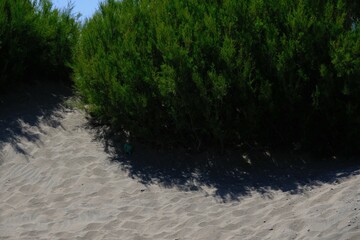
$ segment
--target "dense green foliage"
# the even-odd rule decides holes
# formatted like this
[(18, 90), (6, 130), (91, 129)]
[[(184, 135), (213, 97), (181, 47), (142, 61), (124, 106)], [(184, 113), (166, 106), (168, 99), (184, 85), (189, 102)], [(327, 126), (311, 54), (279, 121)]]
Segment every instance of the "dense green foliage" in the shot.
[(78, 90), (90, 107), (90, 111), (96, 116), (111, 123), (118, 128), (130, 131), (135, 137), (152, 142), (182, 143), (200, 147), (204, 145), (217, 144), (222, 147), (247, 142), (259, 142), (263, 144), (287, 146), (300, 142), (305, 148), (325, 152), (343, 150), (349, 152), (357, 149), (360, 138), (360, 34), (358, 4), (336, 0), (253, 0), (247, 1), (229, 0), (219, 1), (173, 0), (124, 0), (120, 2), (108, 0), (84, 26), (76, 51), (75, 75), (74, 79)]
[(53, 9), (50, 0), (44, 0), (34, 1), (28, 0), (0, 0), (0, 86), (18, 82), (28, 82), (31, 80), (42, 80), (49, 81), (63, 79), (70, 79), (71, 67), (69, 66), (73, 57), (73, 49), (77, 41), (79, 33), (79, 25), (76, 19), (71, 13), (71, 8), (63, 10)]

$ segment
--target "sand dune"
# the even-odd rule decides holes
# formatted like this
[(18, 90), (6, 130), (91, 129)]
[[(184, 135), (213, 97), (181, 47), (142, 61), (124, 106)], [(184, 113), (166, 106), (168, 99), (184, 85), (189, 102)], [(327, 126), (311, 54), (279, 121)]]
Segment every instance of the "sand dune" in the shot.
[[(287, 190), (276, 184), (259, 183), (259, 187), (245, 183), (246, 191), (239, 186), (215, 184), (210, 178), (187, 177), (183, 179), (175, 174), (166, 179), (163, 170), (148, 170), (153, 173), (144, 177), (145, 171), (132, 169), (124, 162), (109, 161), (114, 157), (111, 152), (104, 151), (104, 142), (96, 140), (95, 131), (88, 127), (84, 112), (53, 105), (51, 111), (35, 111), (25, 105), (37, 103), (25, 101), (16, 108), (12, 106), (1, 115), (0, 170), (0, 239), (180, 239), (310, 239), (360, 239), (360, 175), (356, 168), (327, 172), (322, 174), (336, 176), (335, 180), (301, 184), (297, 185), (297, 191)], [(135, 151), (135, 157), (126, 161), (146, 161), (146, 155)], [(236, 192), (230, 190), (237, 187), (243, 189)], [(17, 109), (15, 114), (10, 109)], [(232, 194), (237, 196), (225, 198)], [(344, 175), (341, 171), (349, 173)]]

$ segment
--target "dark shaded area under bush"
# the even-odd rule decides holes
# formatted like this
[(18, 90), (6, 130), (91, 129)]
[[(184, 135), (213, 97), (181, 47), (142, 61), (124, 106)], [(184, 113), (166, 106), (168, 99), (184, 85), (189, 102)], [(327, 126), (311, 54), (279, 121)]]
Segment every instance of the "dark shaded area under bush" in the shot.
[[(103, 143), (104, 149), (109, 155), (110, 160), (117, 164), (133, 178), (146, 185), (157, 184), (162, 187), (169, 188), (177, 188), (184, 191), (207, 191), (203, 188), (210, 187), (215, 190), (212, 197), (225, 202), (237, 201), (255, 191), (266, 197), (272, 198), (271, 191), (277, 190), (294, 194), (298, 194), (324, 184), (340, 183), (349, 177), (359, 174), (359, 158), (346, 159), (338, 158), (314, 158), (304, 154), (283, 151), (275, 153), (264, 149), (248, 149), (228, 151), (221, 155), (215, 152), (191, 153), (185, 150), (178, 149), (166, 150), (157, 150), (135, 142), (133, 155), (125, 155), (122, 149), (126, 137), (114, 131), (91, 120), (85, 126), (94, 133), (94, 141)], [(15, 92), (8, 93), (0, 105), (0, 157), (0, 168), (2, 159), (1, 150), (6, 144), (10, 144), (20, 154), (28, 154), (19, 143), (24, 138), (33, 143), (41, 143), (39, 136), (30, 133), (23, 128), (24, 124), (31, 128), (45, 123), (49, 126), (56, 127), (61, 127), (63, 112), (68, 108), (64, 107), (64, 100), (74, 95), (70, 88), (60, 84), (44, 84), (35, 88), (29, 87), (21, 90), (21, 95)]]
[(27, 125), (29, 128), (39, 126), (41, 121), (53, 127), (57, 127), (61, 125), (59, 117), (61, 117), (55, 112), (64, 109), (63, 104), (64, 100), (73, 94), (72, 90), (66, 85), (58, 83), (42, 83), (41, 85), (35, 86), (30, 86), (14, 89), (10, 92), (3, 94), (0, 100), (0, 151), (4, 145), (10, 143), (13, 148), (20, 154), (27, 155), (26, 151), (24, 151), (18, 143), (19, 143), (23, 137), (32, 142), (36, 142), (39, 140), (39, 136), (28, 131), (22, 126)]
[(253, 192), (257, 192), (266, 197), (272, 198), (270, 191), (277, 190), (294, 194), (303, 193), (323, 184), (338, 184), (350, 177), (359, 174), (359, 157), (343, 158), (334, 156), (325, 158), (315, 157), (308, 154), (282, 151), (274, 152), (262, 149), (233, 150), (221, 155), (215, 152), (191, 153), (183, 149), (159, 150), (137, 143), (134, 146), (134, 152), (130, 155), (125, 154), (123, 150), (123, 144), (126, 137), (113, 132), (111, 129), (92, 121), (86, 126), (96, 134), (94, 140), (102, 142), (106, 152), (110, 155), (110, 160), (116, 163), (133, 178), (145, 185), (155, 184), (167, 188), (177, 188), (184, 191), (203, 191), (207, 187), (214, 189), (213, 197), (225, 202), (237, 201)]

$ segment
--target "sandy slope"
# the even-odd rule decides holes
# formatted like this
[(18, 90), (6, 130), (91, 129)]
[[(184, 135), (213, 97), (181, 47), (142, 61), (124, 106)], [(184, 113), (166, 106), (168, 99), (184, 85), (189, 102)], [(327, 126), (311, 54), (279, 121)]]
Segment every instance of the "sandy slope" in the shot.
[[(315, 184), (307, 184), (287, 189), (278, 183), (264, 183), (270, 178), (266, 178), (259, 187), (246, 183), (247, 189), (231, 192), (225, 182), (221, 185), (207, 179), (171, 177), (165, 179), (164, 172), (154, 173), (144, 176), (145, 172), (124, 167), (121, 163), (110, 162), (111, 154), (105, 152), (103, 144), (96, 140), (94, 131), (88, 128), (84, 113), (54, 106), (39, 107), (39, 102), (34, 101), (30, 103), (26, 100), (16, 108), (16, 113), (8, 109), (1, 115), (0, 129), (0, 239), (180, 239), (354, 239), (360, 239), (360, 176), (357, 169), (343, 170), (349, 174), (338, 171), (323, 174), (335, 176), (332, 181), (326, 176)], [(187, 181), (192, 181), (193, 187), (187, 188)], [(35, 104), (39, 109), (33, 109), (27, 104)], [(226, 199), (225, 195), (235, 195), (235, 197)], [(287, 181), (297, 182), (293, 178)], [(220, 191), (226, 192), (223, 196)]]

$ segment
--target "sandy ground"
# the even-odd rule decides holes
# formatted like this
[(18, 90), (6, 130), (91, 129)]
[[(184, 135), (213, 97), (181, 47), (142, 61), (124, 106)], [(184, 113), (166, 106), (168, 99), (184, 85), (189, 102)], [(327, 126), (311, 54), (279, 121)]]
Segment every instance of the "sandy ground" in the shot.
[(157, 153), (150, 154), (136, 147), (133, 156), (127, 157), (122, 155), (120, 151), (113, 150), (102, 141), (98, 131), (90, 127), (82, 111), (69, 109), (60, 105), (63, 95), (43, 92), (40, 94), (29, 94), (21, 99), (17, 99), (14, 104), (1, 105), (0, 126), (0, 239), (197, 239), (345, 239), (360, 239), (360, 175), (357, 167), (319, 171), (281, 171), (274, 173), (264, 171), (259, 173), (238, 169), (215, 171), (216, 167), (209, 163), (207, 168), (200, 169), (192, 165), (176, 165), (181, 159), (166, 155), (168, 164), (161, 163), (157, 165), (152, 163)]

